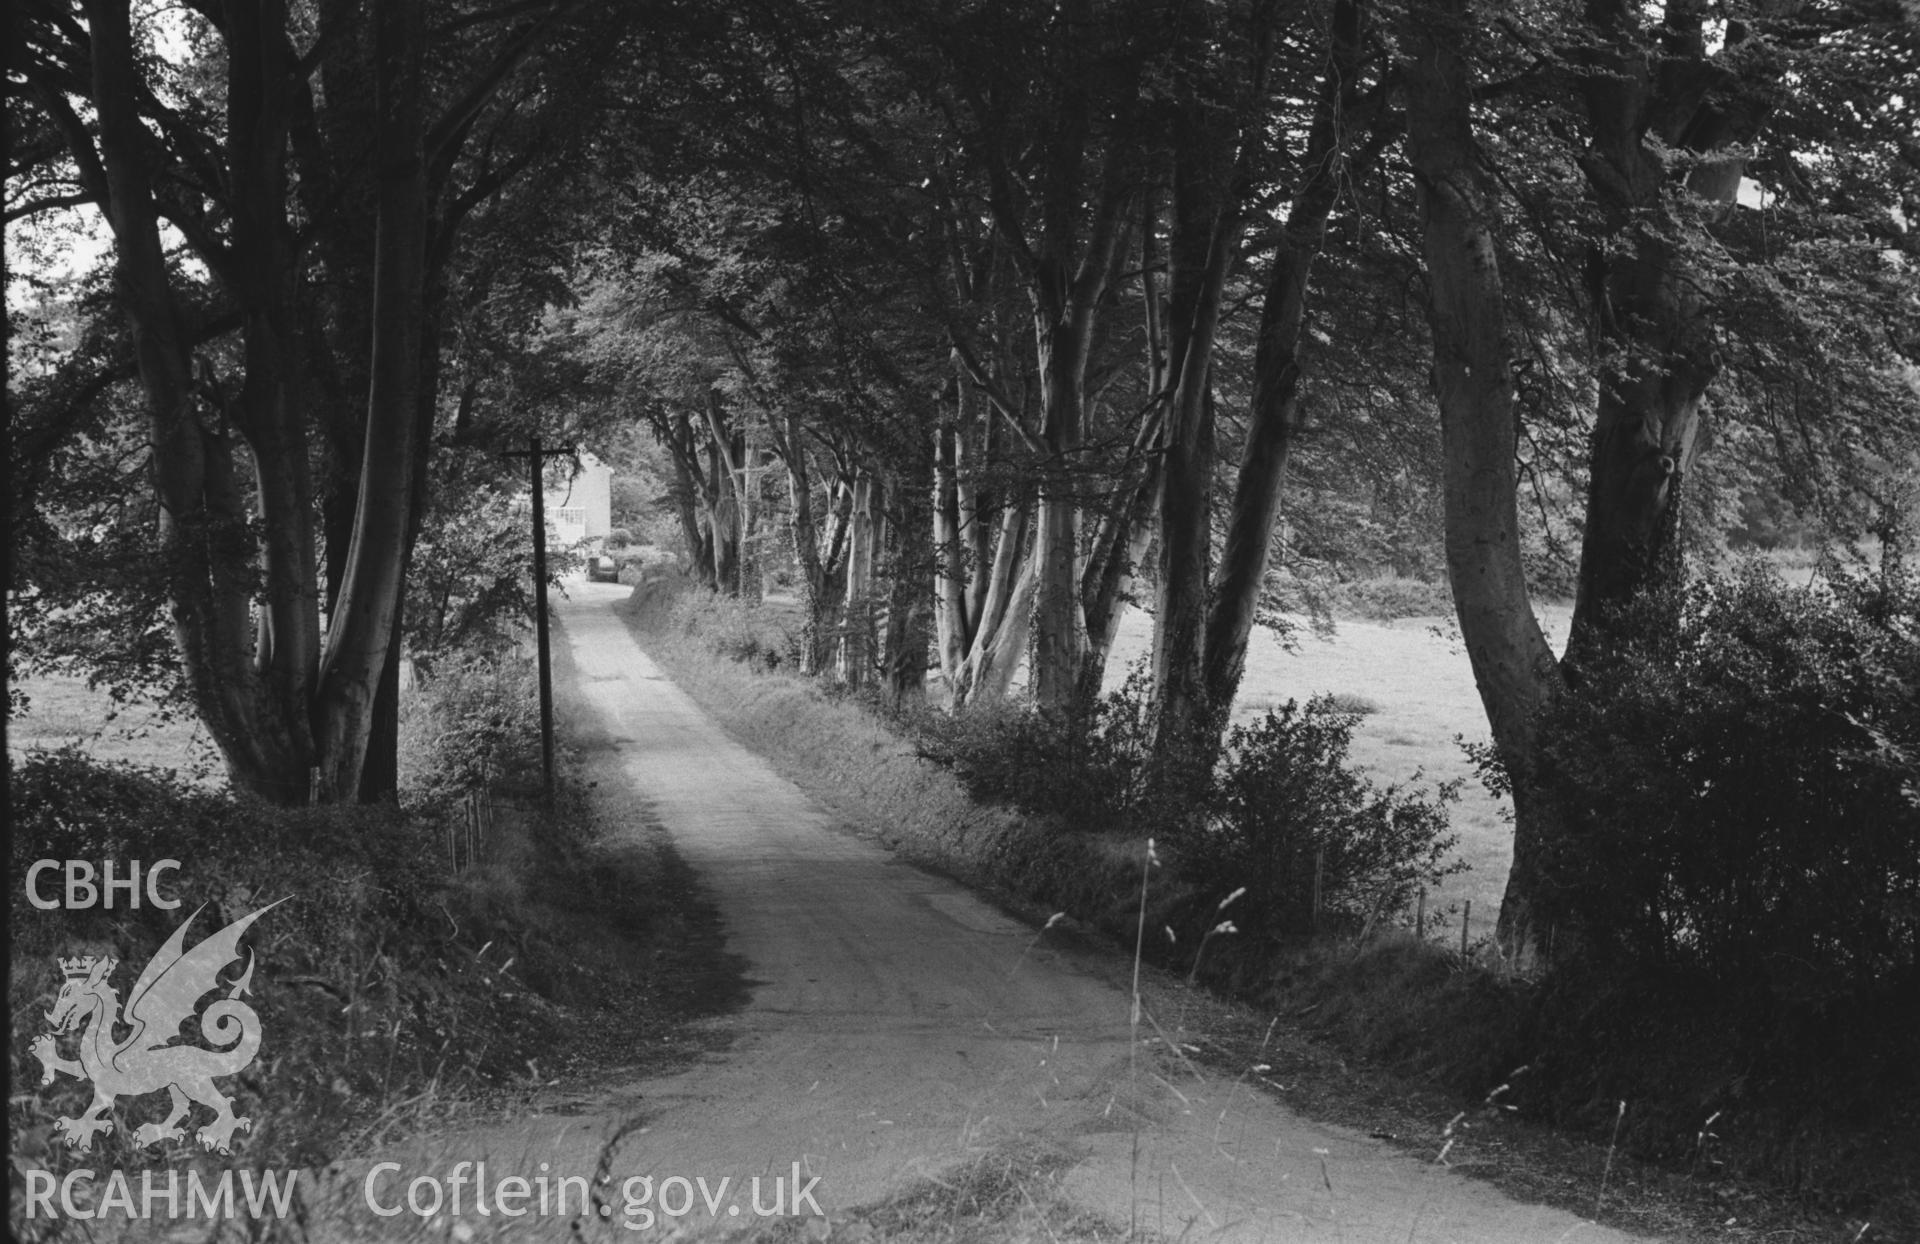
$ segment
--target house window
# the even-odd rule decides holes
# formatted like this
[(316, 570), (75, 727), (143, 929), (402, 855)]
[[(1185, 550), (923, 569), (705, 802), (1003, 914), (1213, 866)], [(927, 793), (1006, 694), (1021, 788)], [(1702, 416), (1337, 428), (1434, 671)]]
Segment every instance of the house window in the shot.
[(556, 524), (561, 527), (585, 528), (585, 508), (580, 506), (568, 506), (559, 508), (556, 515)]

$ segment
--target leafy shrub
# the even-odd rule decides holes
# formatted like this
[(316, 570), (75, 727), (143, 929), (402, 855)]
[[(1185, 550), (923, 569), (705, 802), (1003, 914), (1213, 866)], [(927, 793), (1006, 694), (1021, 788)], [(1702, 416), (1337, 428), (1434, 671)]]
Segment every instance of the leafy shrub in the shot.
[(605, 538), (605, 545), (609, 550), (624, 549), (634, 544), (634, 537), (628, 529), (623, 527), (616, 527), (611, 529)]
[(1697, 972), (1737, 989), (1813, 1004), (1849, 997), (1912, 971), (1920, 919), (1920, 593), (1906, 580), (1842, 580), (1828, 590), (1790, 589), (1757, 563), (1729, 578), (1705, 577), (1674, 599), (1642, 606), (1678, 616), (1678, 626), (1637, 643), (1563, 697), (1546, 722), (1544, 756), (1555, 799), (1574, 827), (1551, 862), (1564, 914), (1596, 952), (1652, 968)]
[(1629, 624), (1664, 618), (1608, 663), (1588, 670), (1543, 720), (1543, 780), (1568, 829), (1547, 859), (1553, 891), (1546, 912), (1576, 933), (1550, 988), (1542, 1041), (1562, 1050), (1561, 1108), (1601, 1099), (1653, 1100), (1667, 1112), (1641, 1111), (1648, 1146), (1680, 1153), (1707, 1114), (1731, 1111), (1751, 1136), (1772, 1133), (1796, 1180), (1824, 1157), (1842, 1169), (1861, 1156), (1807, 1139), (1815, 1120), (1918, 1118), (1920, 1047), (1909, 1013), (1920, 992), (1920, 627), (1920, 595), (1910, 577), (1839, 581), (1821, 590), (1788, 588), (1760, 565), (1643, 602)]
[(428, 802), (447, 802), (475, 788), (532, 781), (528, 768), (540, 755), (537, 676), (529, 660), (507, 657), (496, 660), (472, 658), (442, 666), (415, 695), (402, 702), (402, 786), (410, 798)]
[[(1431, 798), (1393, 786), (1379, 790), (1354, 770), (1348, 758), (1357, 714), (1339, 709), (1328, 697), (1316, 697), (1302, 709), (1294, 700), (1230, 732), (1203, 832), (1175, 842), (1183, 879), (1203, 894), (1224, 895), (1243, 885), (1248, 893), (1232, 908), (1234, 922), (1248, 942), (1266, 942), (1324, 931), (1357, 932), (1410, 906), (1418, 890), (1465, 870), (1466, 864), (1448, 858), (1459, 840), (1448, 829), (1447, 805), (1457, 797), (1459, 782), (1443, 784)], [(1320, 904), (1316, 924), (1316, 881)]]

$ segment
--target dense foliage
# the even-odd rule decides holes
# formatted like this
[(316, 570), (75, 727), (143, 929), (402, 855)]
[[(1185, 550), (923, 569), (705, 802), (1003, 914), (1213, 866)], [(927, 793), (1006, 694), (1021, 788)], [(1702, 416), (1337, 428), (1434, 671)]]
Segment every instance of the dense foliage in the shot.
[(1806, 589), (1789, 588), (1757, 563), (1733, 575), (1705, 575), (1685, 589), (1645, 600), (1636, 608), (1676, 615), (1675, 626), (1658, 629), (1570, 689), (1548, 715), (1543, 761), (1558, 807), (1570, 825), (1552, 855), (1556, 913), (1575, 931), (1580, 954), (1637, 972), (1697, 978), (1722, 993), (1777, 1007), (1817, 1010), (1916, 987), (1920, 895), (1920, 591), (1909, 576), (1844, 577)]
[(1394, 786), (1379, 789), (1357, 772), (1347, 757), (1358, 716), (1319, 696), (1302, 707), (1291, 700), (1251, 723), (1232, 728), (1204, 832), (1181, 847), (1185, 874), (1207, 893), (1244, 885), (1249, 892), (1232, 910), (1241, 929), (1273, 937), (1338, 932), (1359, 934), (1400, 921), (1413, 908), (1417, 894), (1467, 867), (1450, 855), (1459, 839), (1448, 831), (1447, 806), (1456, 795), (1457, 784), (1444, 784), (1431, 794)]
[(1563, 942), (1537, 1018), (1545, 1061), (1539, 1083), (1559, 1115), (1580, 1118), (1622, 1098), (1635, 1103), (1631, 1130), (1644, 1149), (1683, 1159), (1707, 1117), (1723, 1113), (1722, 1131), (1741, 1130), (1749, 1162), (1810, 1186), (1861, 1187), (1886, 1178), (1920, 1117), (1920, 1049), (1909, 1013), (1920, 984), (1920, 598), (1910, 576), (1846, 577), (1795, 589), (1755, 565), (1640, 602), (1672, 621), (1569, 690), (1546, 717), (1546, 783), (1568, 828), (1550, 855), (1551, 908)]
[(421, 693), (404, 699), (401, 720), (401, 791), (406, 800), (441, 807), (471, 791), (528, 788), (538, 783), (539, 729), (539, 694), (532, 662), (524, 658), (468, 652), (442, 664), (427, 676)]

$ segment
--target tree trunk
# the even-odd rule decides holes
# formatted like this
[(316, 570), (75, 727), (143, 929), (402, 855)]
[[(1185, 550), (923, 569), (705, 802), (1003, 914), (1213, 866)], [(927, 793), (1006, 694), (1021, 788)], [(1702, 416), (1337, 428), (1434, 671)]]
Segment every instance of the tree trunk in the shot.
[(1211, 62), (1215, 48), (1198, 6), (1183, 6), (1187, 18), (1175, 35), (1172, 186), (1168, 235), (1169, 293), (1166, 329), (1170, 393), (1161, 441), (1158, 568), (1153, 653), (1155, 747), (1167, 762), (1192, 757), (1191, 745), (1212, 716), (1206, 695), (1204, 646), (1212, 561), (1212, 487), (1216, 454), (1215, 409), (1211, 367), (1226, 280), (1238, 258), (1245, 221), (1244, 202), (1265, 109), (1262, 91), (1237, 109), (1225, 108)]
[(1038, 583), (1037, 556), (1027, 553), (1031, 508), (1025, 503), (1010, 503), (1002, 508), (998, 534), (971, 646), (955, 692), (954, 708), (958, 709), (969, 703), (1004, 698), (1029, 637), (1033, 597)]
[(809, 590), (805, 645), (803, 653), (803, 672), (813, 676), (832, 668), (837, 646), (836, 638), (846, 574), (846, 561), (852, 517), (853, 487), (843, 480), (836, 483), (830, 494), (832, 503), (828, 530), (816, 580)]
[[(959, 489), (956, 474), (958, 451), (956, 427), (944, 422), (935, 429), (934, 482), (931, 516), (936, 581), (935, 602), (936, 635), (942, 676), (951, 693), (955, 689), (975, 628), (967, 607), (968, 572), (962, 543)], [(973, 573), (984, 576), (986, 568), (976, 566)], [(958, 387), (962, 395), (965, 391), (964, 379)]]
[(1082, 594), (1087, 624), (1088, 646), (1079, 698), (1087, 705), (1099, 697), (1111, 650), (1126, 609), (1132, 602), (1131, 590), (1139, 566), (1155, 537), (1154, 506), (1159, 494), (1159, 455), (1147, 450), (1157, 438), (1158, 420), (1149, 419), (1142, 431), (1143, 460), (1138, 466), (1136, 483), (1122, 491), (1094, 543), (1094, 550), (1082, 578)]
[[(433, 432), (441, 374), (440, 325), (446, 298), (445, 280), (429, 275), (429, 289), (423, 297), (420, 376), (415, 411), (415, 443), (422, 451), (415, 453), (411, 502), (401, 564), (402, 584), (411, 587), (415, 551), (428, 512), (429, 454), (425, 451)], [(397, 801), (399, 794), (399, 724), (404, 625), (406, 612), (404, 599), (395, 611), (392, 636), (377, 687), (357, 802), (365, 803)]]
[(1158, 597), (1154, 621), (1153, 673), (1156, 747), (1164, 753), (1186, 755), (1197, 733), (1211, 718), (1204, 680), (1204, 627), (1208, 607), (1211, 548), (1212, 477), (1215, 454), (1214, 397), (1204, 375), (1211, 369), (1203, 358), (1190, 356), (1174, 400), (1160, 473)]
[(417, 455), (425, 450), (417, 436), (425, 285), (426, 189), (420, 86), (423, 17), (411, 0), (376, 0), (374, 7), (379, 182), (374, 303), (374, 340), (366, 439), (355, 525), (340, 601), (331, 622), (320, 678), (321, 787), (329, 800), (348, 801), (359, 791), (375, 697), (394, 632), (394, 617), (400, 606)]
[[(1037, 240), (1024, 246), (1041, 402), (1043, 463), (1036, 530), (1031, 689), (1042, 711), (1067, 712), (1075, 705), (1086, 651), (1086, 631), (1080, 595), (1082, 455), (1087, 403), (1086, 380), (1090, 352), (1101, 309), (1129, 247), (1138, 177), (1129, 94), (1114, 96), (1115, 107), (1106, 119), (1106, 148), (1091, 169), (1088, 162), (1097, 104), (1089, 88), (1098, 78), (1085, 68), (1092, 50), (1079, 33), (1094, 28), (1095, 6), (1086, 0), (1071, 0), (1062, 7), (1058, 67), (1060, 89), (1052, 121), (1039, 143), (1046, 153), (1045, 175), (1040, 179)], [(1139, 74), (1141, 64), (1128, 60), (1126, 72)], [(1018, 223), (1002, 220), (1018, 236)]]
[[(1684, 259), (1667, 202), (1675, 149), (1706, 156), (1737, 138), (1731, 119), (1704, 100), (1716, 69), (1706, 58), (1701, 27), (1706, 10), (1672, 4), (1658, 36), (1641, 30), (1639, 10), (1616, 0), (1595, 0), (1586, 8), (1599, 62), (1587, 79), (1585, 97), (1592, 141), (1580, 162), (1615, 245), (1594, 248), (1587, 273), (1602, 345), (1600, 400), (1590, 444), (1588, 508), (1567, 661), (1572, 673), (1618, 638), (1618, 610), (1644, 590), (1679, 578), (1680, 494), (1699, 447), (1705, 394), (1719, 366), (1708, 281)], [(1692, 194), (1731, 206), (1740, 182), (1741, 161), (1729, 158), (1695, 163), (1685, 185)]]
[(1040, 555), (1037, 545), (1023, 557), (1017, 557), (1018, 572), (1005, 589), (1005, 610), (998, 625), (990, 631), (983, 629), (976, 638), (975, 651), (969, 662), (971, 668), (965, 703), (990, 703), (1005, 700), (1021, 660), (1027, 651), (1040, 575)]
[(713, 576), (714, 557), (709, 528), (701, 516), (711, 511), (711, 500), (704, 485), (698, 438), (694, 433), (686, 410), (676, 408), (671, 415), (655, 417), (652, 424), (657, 438), (668, 450), (675, 469), (673, 499), (687, 549), (687, 574), (710, 590), (717, 590), (717, 583)]
[(1065, 711), (1072, 706), (1085, 649), (1085, 634), (1079, 595), (1078, 570), (1080, 510), (1076, 467), (1084, 416), (1086, 344), (1076, 325), (1044, 314), (1036, 316), (1047, 460), (1043, 468), (1036, 543), (1037, 578), (1033, 625), (1035, 638), (1030, 682), (1036, 703), (1044, 710)]
[[(269, 612), (260, 626), (250, 611), (253, 543), (247, 528), (247, 505), (233, 460), (235, 445), (227, 431), (203, 429), (186, 342), (182, 340), (154, 203), (146, 134), (135, 102), (143, 88), (135, 58), (128, 5), (122, 0), (88, 0), (85, 5), (92, 55), (92, 97), (100, 128), (99, 165), (77, 155), (82, 176), (90, 182), (114, 234), (116, 293), (128, 320), (146, 405), (175, 637), (191, 697), (223, 756), (234, 785), (278, 803), (303, 800), (313, 744), (305, 721), (305, 699), (290, 704), (274, 699), (274, 685), (298, 688), (309, 675), (316, 622), (300, 619), (301, 593), (286, 562), (270, 569)], [(271, 421), (260, 428), (268, 438), (285, 433), (285, 423)], [(266, 327), (260, 307), (249, 307), (255, 333)], [(273, 395), (256, 389), (251, 395), (264, 408)], [(272, 343), (255, 334), (250, 340), (263, 354)], [(283, 540), (277, 551), (297, 557), (299, 550)], [(275, 478), (278, 464), (269, 463), (265, 475)]]
[(925, 698), (928, 646), (927, 622), (931, 600), (924, 590), (926, 572), (934, 561), (930, 544), (929, 501), (911, 490), (899, 489), (895, 520), (889, 523), (893, 537), (883, 665), (886, 672), (888, 693), (895, 707)]
[(862, 470), (856, 478), (852, 491), (851, 536), (847, 565), (845, 606), (840, 631), (838, 670), (841, 679), (851, 688), (863, 687), (872, 669), (873, 657), (872, 574), (874, 555), (873, 487), (871, 477)]
[(743, 589), (746, 558), (746, 539), (751, 516), (744, 484), (746, 449), (741, 434), (730, 426), (716, 391), (710, 388), (705, 395), (704, 412), (711, 441), (710, 450), (714, 458), (714, 486), (729, 515), (732, 547), (729, 560), (730, 574), (720, 574), (723, 590), (736, 595), (744, 594)]
[(704, 493), (706, 500), (706, 523), (712, 558), (711, 572), (714, 588), (723, 595), (737, 595), (739, 583), (740, 516), (730, 483), (731, 473), (724, 445), (709, 434), (706, 445), (707, 463), (707, 479)]
[(795, 560), (800, 572), (800, 596), (807, 623), (802, 648), (803, 673), (818, 673), (825, 661), (821, 638), (824, 619), (830, 608), (818, 526), (814, 517), (811, 479), (805, 447), (802, 421), (798, 415), (789, 413), (784, 422), (784, 433), (779, 445), (788, 475), (789, 501), (789, 529)]
[(1106, 666), (1126, 608), (1134, 603), (1130, 592), (1141, 564), (1158, 534), (1157, 507), (1161, 496), (1163, 456), (1158, 452), (1165, 425), (1169, 366), (1165, 307), (1156, 270), (1160, 262), (1156, 252), (1157, 210), (1154, 194), (1142, 196), (1139, 224), (1142, 320), (1145, 334), (1147, 391), (1155, 402), (1136, 433), (1133, 448), (1137, 475), (1132, 483), (1121, 488), (1096, 537), (1082, 579), (1082, 597), (1088, 632), (1088, 655), (1082, 671), (1080, 698), (1084, 704), (1097, 699), (1104, 684)]
[(1231, 500), (1220, 568), (1207, 619), (1205, 680), (1208, 700), (1219, 708), (1220, 726), (1230, 712), (1244, 672), (1246, 655), (1270, 561), (1273, 530), (1278, 519), (1288, 460), (1300, 423), (1298, 343), (1312, 253), (1298, 253), (1283, 240), (1269, 284), (1255, 356), (1248, 431)]
[[(289, 721), (289, 751), (309, 756), (313, 748), (304, 714), (314, 695), (320, 646), (313, 494), (304, 412), (294, 399), (293, 386), (299, 371), (293, 252), (285, 220), (288, 185), (286, 154), (293, 63), (285, 33), (286, 13), (276, 0), (235, 8), (227, 23), (227, 163), (233, 212), (229, 230), (233, 283), (243, 306), (244, 378), (240, 399), (242, 427), (252, 453), (267, 593), (252, 659), (277, 710), (272, 715)], [(306, 794), (305, 774), (297, 774), (300, 797)]]
[[(396, 610), (387, 655), (376, 683), (372, 713), (368, 723), (365, 756), (354, 800), (365, 804), (397, 801), (399, 780), (399, 725), (400, 673), (404, 610)], [(410, 564), (410, 556), (402, 561)]]
[(1408, 147), (1419, 196), (1435, 355), (1434, 376), (1442, 418), (1444, 504), (1448, 569), (1462, 634), (1496, 746), (1513, 782), (1515, 813), (1514, 859), (1498, 924), (1502, 942), (1518, 951), (1538, 937), (1533, 912), (1543, 893), (1541, 854), (1553, 831), (1531, 781), (1537, 715), (1559, 686), (1556, 662), (1531, 609), (1520, 554), (1511, 349), (1494, 230), (1498, 215), (1495, 193), (1471, 129), (1471, 77), (1460, 44), (1470, 27), (1466, 0), (1427, 0), (1411, 12), (1408, 48)]
[(1314, 264), (1322, 246), (1329, 217), (1351, 173), (1349, 158), (1352, 98), (1357, 94), (1365, 19), (1362, 4), (1341, 0), (1334, 6), (1328, 60), (1307, 145), (1304, 180), (1294, 197), (1270, 270), (1255, 353), (1249, 424), (1227, 521), (1227, 534), (1207, 620), (1205, 677), (1208, 701), (1217, 708), (1217, 724), (1223, 729), (1244, 672), (1246, 652), (1264, 588), (1290, 451), (1300, 426), (1300, 343)]
[(993, 496), (985, 492), (980, 483), (993, 459), (996, 425), (990, 409), (984, 409), (977, 397), (971, 408), (978, 413), (972, 424), (962, 423), (956, 428), (954, 464), (960, 540), (968, 555), (969, 574), (964, 601), (971, 632), (978, 633), (990, 577), (985, 571), (993, 562), (997, 509)]

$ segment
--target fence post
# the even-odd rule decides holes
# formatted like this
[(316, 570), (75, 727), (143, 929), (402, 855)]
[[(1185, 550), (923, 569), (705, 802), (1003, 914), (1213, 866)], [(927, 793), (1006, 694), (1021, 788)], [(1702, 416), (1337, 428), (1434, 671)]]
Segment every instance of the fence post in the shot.
[(1468, 944), (1472, 905), (1471, 900), (1467, 900), (1464, 904), (1461, 931), (1461, 943), (1460, 952), (1464, 961), (1468, 953)]
[(1416, 940), (1424, 940), (1426, 896), (1425, 889), (1418, 891), (1416, 910)]

